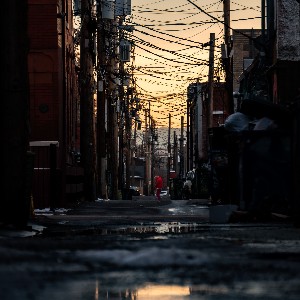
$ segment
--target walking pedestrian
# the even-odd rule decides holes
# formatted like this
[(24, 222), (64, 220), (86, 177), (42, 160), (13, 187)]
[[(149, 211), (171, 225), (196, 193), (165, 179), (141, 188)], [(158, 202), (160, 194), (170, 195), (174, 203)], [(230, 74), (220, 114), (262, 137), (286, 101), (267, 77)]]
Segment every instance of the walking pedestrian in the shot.
[(161, 196), (160, 196), (163, 184), (163, 181), (161, 176), (155, 176), (155, 182), (156, 194), (156, 198), (159, 202), (161, 200)]

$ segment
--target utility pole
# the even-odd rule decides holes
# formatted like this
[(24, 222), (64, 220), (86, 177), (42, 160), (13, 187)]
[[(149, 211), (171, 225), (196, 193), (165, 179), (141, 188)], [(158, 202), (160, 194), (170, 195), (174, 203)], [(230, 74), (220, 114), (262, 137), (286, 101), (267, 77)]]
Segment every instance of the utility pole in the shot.
[(184, 152), (183, 154), (184, 149), (183, 145), (184, 137), (184, 118), (185, 117), (181, 116), (181, 127), (180, 144), (180, 159), (179, 176), (181, 178), (183, 178), (184, 172)]
[(151, 171), (152, 167), (151, 156), (152, 155), (151, 150), (151, 125), (152, 127), (151, 120), (151, 104), (149, 100), (148, 103), (148, 127), (147, 142), (146, 140), (148, 147), (147, 145), (148, 151), (146, 155), (147, 159), (148, 170), (147, 168), (148, 175), (147, 173), (148, 180), (147, 187), (148, 191), (148, 195), (151, 195), (152, 191), (151, 188), (153, 179), (151, 177)]
[[(226, 45), (229, 46), (230, 46), (231, 42), (230, 44), (230, 0), (223, 0), (223, 4), (224, 18), (224, 40)], [(226, 48), (229, 50), (231, 49)], [(229, 55), (229, 52), (228, 53)]]
[(113, 55), (109, 57), (108, 76), (107, 80), (109, 81), (108, 88), (108, 94), (109, 92), (108, 101), (108, 149), (107, 149), (109, 164), (108, 163), (109, 189), (110, 199), (118, 199), (118, 154), (119, 156), (118, 147), (118, 135), (117, 112), (117, 101), (115, 77), (116, 76), (112, 75), (118, 73), (116, 57), (116, 36), (117, 24), (115, 20), (110, 21), (110, 33), (111, 37), (110, 44), (110, 49)]
[(207, 130), (212, 127), (213, 127), (213, 103), (214, 83), (214, 58), (215, 38), (215, 33), (210, 33), (210, 41), (209, 60), (209, 66), (208, 91), (207, 120)]
[[(126, 175), (125, 180), (126, 188), (129, 189), (128, 171), (129, 165), (128, 160), (129, 142), (127, 138), (127, 132), (129, 113), (128, 108), (128, 98), (125, 96), (123, 84), (124, 76), (124, 63), (120, 60), (119, 67), (119, 71), (121, 78), (121, 83), (119, 87), (119, 101), (120, 105), (119, 122), (119, 175), (118, 184), (119, 190), (123, 190), (124, 186), (124, 157), (125, 159), (125, 167)], [(124, 134), (125, 131), (125, 136)]]
[(80, 144), (82, 164), (84, 169), (84, 192), (85, 200), (90, 201), (94, 201), (96, 198), (96, 182), (95, 161), (96, 163), (95, 155), (96, 153), (95, 148), (95, 144), (94, 102), (94, 94), (93, 87), (94, 83), (92, 54), (93, 48), (90, 46), (93, 45), (93, 40), (89, 27), (91, 23), (91, 8), (88, 0), (81, 0), (81, 15), (82, 25), (80, 45), (80, 83), (81, 87), (80, 100)]
[(126, 147), (126, 188), (129, 188), (130, 186), (130, 173), (131, 155), (131, 132), (132, 122), (130, 112), (131, 107), (130, 106), (129, 96), (127, 92), (127, 95), (125, 101), (125, 127)]
[(187, 109), (187, 134), (186, 132), (187, 139), (186, 146), (187, 144), (186, 159), (186, 165), (185, 170), (186, 172), (193, 169), (194, 161), (193, 162), (194, 154), (194, 139), (193, 135), (194, 133), (194, 119), (195, 121), (193, 107), (194, 98), (193, 93), (194, 95), (195, 88), (194, 84), (190, 84), (188, 88)]
[[(121, 79), (120, 85), (118, 90), (119, 92), (120, 113), (119, 120), (119, 173), (118, 186), (121, 191), (126, 187), (127, 192), (131, 184), (130, 183), (129, 167), (130, 165), (129, 160), (130, 152), (129, 154), (130, 148), (130, 139), (127, 137), (128, 133), (129, 113), (129, 109), (128, 92), (125, 98), (124, 87), (125, 74), (124, 69), (124, 62), (120, 58), (119, 67), (119, 76)], [(123, 33), (120, 29), (118, 38), (118, 42), (120, 45), (123, 38)], [(123, 24), (123, 15), (119, 15), (119, 28), (121, 28)], [(124, 161), (125, 163), (125, 182), (124, 179)]]
[(197, 93), (196, 97), (197, 109), (197, 120), (198, 124), (197, 129), (197, 148), (198, 150), (197, 165), (199, 160), (204, 158), (203, 147), (203, 115), (202, 98), (201, 85), (199, 81), (199, 79), (197, 79), (197, 85), (196, 89)]
[[(147, 109), (145, 109), (145, 167), (144, 186), (144, 193), (147, 197), (149, 194), (149, 183), (148, 185), (149, 179), (149, 167), (150, 169), (149, 162), (149, 139), (148, 124), (148, 120), (147, 122), (148, 117), (147, 113)], [(149, 112), (150, 114), (150, 111)]]
[(233, 80), (232, 63), (231, 50), (232, 48), (230, 30), (230, 0), (223, 0), (224, 22), (224, 38), (227, 57), (223, 59), (225, 64), (224, 66), (225, 68), (226, 84), (226, 88), (228, 96), (228, 110), (229, 114), (235, 113), (234, 112), (233, 91)]
[(97, 172), (98, 176), (97, 178), (98, 182), (98, 194), (103, 198), (107, 199), (106, 184), (106, 170), (107, 166), (106, 153), (107, 140), (106, 136), (107, 120), (107, 114), (106, 87), (105, 75), (106, 69), (106, 63), (105, 42), (106, 38), (105, 31), (105, 21), (102, 17), (102, 10), (100, 1), (98, 1), (97, 16), (98, 20), (97, 25), (97, 56), (98, 60), (97, 71), (97, 164), (98, 168)]
[(168, 154), (168, 158), (167, 173), (167, 185), (169, 189), (170, 185), (170, 176), (171, 160), (171, 143), (170, 139), (171, 135), (171, 115), (169, 112), (169, 119), (168, 136), (168, 147), (167, 145), (168, 149), (167, 150)]
[(153, 119), (154, 118), (151, 118), (150, 129), (151, 134), (150, 147), (150, 162), (151, 166), (150, 170), (151, 186), (151, 192), (154, 191), (154, 179), (153, 181), (154, 175), (154, 143), (155, 127), (155, 123)]
[(135, 161), (137, 149), (136, 146), (137, 128), (137, 122), (138, 121), (134, 120), (134, 132), (133, 143), (133, 147), (131, 155), (131, 179), (130, 183), (132, 186), (134, 182), (135, 170)]
[(178, 167), (178, 150), (177, 135), (175, 130), (173, 133), (174, 142), (173, 149), (173, 168), (175, 172), (176, 176), (177, 175)]
[(187, 118), (187, 130), (186, 137), (187, 135), (186, 141), (187, 139), (186, 146), (186, 171), (189, 167), (190, 163), (190, 112), (191, 114), (190, 105), (190, 97), (187, 97), (187, 114), (186, 112)]

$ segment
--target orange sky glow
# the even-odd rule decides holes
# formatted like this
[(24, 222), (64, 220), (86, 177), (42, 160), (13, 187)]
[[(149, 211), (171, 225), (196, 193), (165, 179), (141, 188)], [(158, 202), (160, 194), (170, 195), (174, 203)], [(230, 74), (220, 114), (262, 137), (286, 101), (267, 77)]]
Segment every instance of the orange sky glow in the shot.
[[(155, 120), (157, 127), (168, 126), (170, 112), (171, 116), (171, 128), (180, 128), (181, 115), (186, 117), (186, 93), (188, 84), (198, 81), (203, 82), (207, 81), (208, 71), (209, 48), (204, 46), (209, 40), (210, 33), (215, 33), (216, 38), (215, 59), (215, 67), (222, 77), (222, 69), (220, 63), (220, 46), (224, 41), (224, 25), (215, 19), (223, 21), (223, 0), (190, 0), (202, 9), (208, 14), (203, 13), (187, 0), (132, 0), (132, 15), (127, 21), (134, 25), (135, 29), (131, 37), (134, 42), (133, 59), (126, 67), (132, 67), (138, 96), (144, 108), (150, 107), (151, 114)], [(260, 28), (261, 21), (260, 0), (237, 0), (231, 2), (231, 27), (237, 29)], [(144, 120), (142, 109), (139, 116)]]

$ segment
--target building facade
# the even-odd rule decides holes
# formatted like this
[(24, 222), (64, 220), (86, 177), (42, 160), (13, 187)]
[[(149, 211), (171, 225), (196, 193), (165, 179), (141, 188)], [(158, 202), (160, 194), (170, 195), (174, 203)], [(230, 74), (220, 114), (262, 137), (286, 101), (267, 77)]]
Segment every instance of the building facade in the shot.
[(255, 46), (254, 40), (261, 35), (261, 29), (237, 29), (232, 32), (232, 41), (233, 39), (232, 46), (233, 50), (232, 59), (233, 84), (233, 92), (235, 93), (239, 92), (239, 79), (242, 74), (251, 64), (258, 53), (258, 49)]
[[(208, 153), (209, 147), (208, 138), (209, 140), (208, 133), (209, 130), (208, 125), (209, 112), (208, 105), (208, 89), (209, 87), (207, 82), (203, 83), (197, 83), (191, 84), (188, 88), (188, 122), (187, 141), (188, 171), (198, 166), (199, 161), (208, 160)], [(219, 127), (223, 125), (229, 114), (228, 109), (229, 105), (227, 91), (224, 82), (214, 82), (213, 93), (212, 127)]]
[(30, 103), (30, 150), (35, 153), (33, 196), (35, 207), (62, 206), (68, 192), (72, 192), (72, 186), (67, 184), (67, 174), (76, 173), (75, 162), (76, 145), (78, 145), (78, 138), (79, 119), (78, 110), (79, 100), (78, 83), (73, 42), (73, 17), (71, 0), (28, 0), (28, 25), (29, 47), (28, 65), (29, 73)]

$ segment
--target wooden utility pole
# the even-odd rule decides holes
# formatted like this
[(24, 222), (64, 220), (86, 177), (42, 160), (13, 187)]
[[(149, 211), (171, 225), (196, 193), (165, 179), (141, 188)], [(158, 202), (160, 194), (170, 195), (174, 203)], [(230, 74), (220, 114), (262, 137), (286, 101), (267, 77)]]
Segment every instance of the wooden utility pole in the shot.
[(130, 184), (133, 185), (135, 184), (132, 184), (136, 181), (134, 181), (135, 171), (135, 160), (137, 149), (136, 141), (137, 133), (137, 122), (138, 121), (134, 120), (134, 127), (133, 144), (131, 156), (131, 179)]
[[(130, 186), (129, 163), (129, 157), (130, 141), (131, 140), (127, 139), (128, 129), (129, 110), (128, 103), (128, 96), (125, 97), (124, 88), (123, 83), (124, 85), (124, 62), (120, 59), (119, 66), (119, 72), (121, 79), (121, 83), (118, 88), (119, 96), (118, 94), (119, 100), (120, 109), (119, 118), (119, 164), (118, 189), (123, 190), (125, 186), (128, 191)], [(123, 25), (123, 16), (119, 16), (119, 20), (118, 21), (120, 29)], [(120, 30), (118, 38), (120, 44), (123, 37), (122, 30)], [(124, 176), (124, 162), (125, 164), (125, 179)]]
[[(145, 167), (144, 186), (144, 193), (147, 197), (149, 194), (149, 179), (150, 181), (149, 174), (149, 168), (150, 170), (149, 161), (149, 139), (148, 120), (148, 113), (147, 115), (148, 110), (146, 108), (145, 110)], [(150, 110), (149, 113), (150, 115)]]
[[(190, 95), (187, 100), (187, 158), (186, 171), (192, 170), (193, 168), (194, 163), (193, 158), (194, 154), (193, 143), (194, 145), (194, 140), (193, 136), (194, 130), (193, 131), (194, 126), (193, 121), (194, 123), (193, 112), (192, 104), (194, 100), (194, 98)], [(189, 88), (192, 88), (194, 91), (194, 85), (190, 85)], [(190, 94), (190, 91), (187, 93)]]
[(206, 151), (204, 154), (203, 147), (204, 142), (203, 135), (203, 107), (202, 105), (203, 101), (202, 97), (203, 93), (201, 91), (201, 85), (198, 77), (197, 81), (197, 85), (196, 89), (197, 93), (196, 97), (197, 105), (198, 127), (197, 125), (197, 141), (198, 157), (196, 158), (196, 162), (198, 166), (199, 159), (203, 159), (206, 155)]
[(91, 12), (88, 0), (81, 0), (81, 16), (82, 24), (80, 46), (80, 86), (81, 84), (80, 93), (80, 140), (81, 158), (84, 171), (84, 196), (86, 201), (94, 201), (96, 198), (96, 153), (95, 132), (94, 109), (94, 82), (92, 52), (93, 39), (90, 30), (89, 32), (89, 27), (91, 20)]
[[(108, 162), (109, 160), (108, 167), (108, 171), (109, 190), (108, 194), (111, 199), (118, 199), (118, 141), (117, 139), (118, 135), (117, 117), (115, 109), (115, 105), (113, 97), (110, 96), (108, 99)], [(113, 91), (114, 87), (113, 82), (110, 86), (110, 91)]]
[[(132, 139), (131, 129), (132, 125), (131, 112), (131, 105), (129, 99), (129, 95), (127, 91), (126, 96), (126, 98), (122, 100), (125, 102), (125, 128), (126, 148), (126, 157), (125, 155), (126, 163), (126, 188), (130, 188), (130, 174), (131, 156), (131, 150), (132, 144), (131, 137)], [(123, 67), (123, 71), (124, 73), (124, 69)]]
[(155, 185), (154, 184), (154, 141), (155, 123), (154, 121), (151, 117), (150, 120), (151, 123), (150, 128), (150, 134), (151, 132), (150, 141), (150, 163), (151, 167), (150, 169), (151, 187), (151, 192), (155, 191), (154, 190)]
[[(226, 45), (229, 46), (231, 45), (230, 38), (230, 0), (223, 0), (223, 4), (224, 18), (224, 40)], [(228, 50), (230, 50), (229, 48)], [(228, 53), (229, 55), (229, 52)]]
[(170, 141), (171, 135), (171, 115), (169, 112), (169, 119), (168, 136), (168, 147), (167, 145), (168, 149), (167, 150), (168, 154), (167, 177), (167, 183), (168, 189), (170, 186), (170, 176), (171, 160), (171, 139)]
[(207, 120), (207, 130), (213, 126), (213, 103), (214, 83), (214, 58), (215, 38), (215, 33), (210, 33), (210, 42), (209, 61), (209, 67), (208, 86), (208, 91)]
[(191, 126), (190, 122), (191, 118), (190, 113), (191, 115), (191, 108), (190, 110), (191, 102), (190, 97), (188, 97), (187, 102), (187, 114), (186, 112), (187, 118), (187, 130), (186, 137), (187, 135), (186, 150), (186, 165), (185, 172), (188, 168), (189, 170), (190, 162), (190, 131)]
[[(122, 77), (121, 84), (118, 89), (119, 93), (120, 112), (119, 115), (119, 166), (118, 187), (121, 191), (125, 187), (127, 190), (130, 186), (129, 179), (130, 177), (128, 172), (129, 164), (128, 160), (129, 142), (127, 138), (127, 132), (129, 113), (128, 100), (125, 96), (123, 84), (124, 76), (123, 78), (124, 70), (124, 63), (120, 60), (119, 67), (119, 71)], [(125, 181), (124, 180), (124, 161), (125, 163)]]
[(116, 38), (117, 24), (116, 20), (110, 20), (110, 29), (109, 31), (112, 38), (109, 42), (110, 44), (110, 49), (114, 54), (109, 57), (107, 72), (108, 87), (108, 126), (107, 130), (108, 134), (108, 144), (107, 153), (109, 163), (108, 164), (109, 190), (109, 195), (111, 199), (119, 199), (118, 190), (119, 187), (118, 182), (118, 158), (119, 152), (118, 133), (117, 110), (117, 98), (116, 91), (117, 89), (115, 81), (115, 76), (114, 74), (118, 73), (116, 51)]
[(184, 118), (185, 117), (181, 116), (181, 127), (180, 144), (180, 159), (179, 176), (181, 178), (183, 178), (184, 172), (184, 149), (183, 145), (184, 139)]
[(177, 175), (178, 169), (178, 141), (176, 131), (174, 131), (173, 134), (173, 139), (174, 137), (173, 144), (174, 142), (173, 147), (173, 168), (175, 172), (176, 176)]
[(151, 157), (152, 156), (151, 149), (151, 125), (152, 127), (151, 120), (151, 104), (149, 100), (148, 103), (148, 124), (147, 143), (147, 150), (148, 148), (146, 155), (148, 168), (147, 171), (148, 172), (147, 176), (148, 180), (147, 187), (148, 191), (148, 195), (151, 195), (152, 191), (151, 188), (153, 179), (151, 177), (151, 170), (152, 166)]
[(105, 74), (106, 68), (106, 61), (105, 44), (106, 36), (105, 32), (106, 28), (106, 21), (102, 17), (101, 5), (99, 0), (97, 14), (98, 23), (97, 21), (97, 63), (97, 167), (97, 189), (98, 195), (103, 198), (107, 199), (106, 184), (106, 173), (107, 163), (106, 154), (107, 140), (106, 135), (107, 121), (107, 113), (106, 86)]
[(233, 81), (232, 60), (231, 53), (232, 47), (230, 31), (230, 0), (223, 0), (224, 20), (224, 39), (227, 57), (224, 58), (224, 64), (226, 80), (226, 87), (228, 98), (228, 113), (230, 114), (234, 113), (233, 89)]

